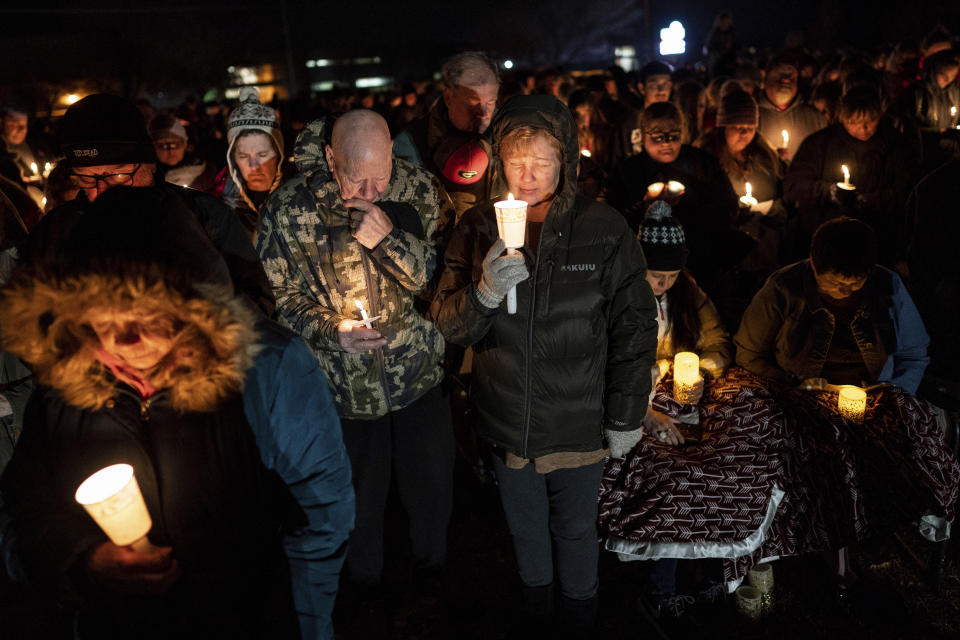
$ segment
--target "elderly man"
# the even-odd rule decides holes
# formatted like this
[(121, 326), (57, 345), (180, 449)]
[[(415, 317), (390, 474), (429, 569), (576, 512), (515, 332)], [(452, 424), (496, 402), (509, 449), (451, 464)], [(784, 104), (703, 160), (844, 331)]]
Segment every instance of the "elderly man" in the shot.
[(24, 256), (25, 262), (39, 262), (52, 269), (57, 269), (63, 242), (88, 208), (102, 193), (116, 186), (156, 188), (172, 194), (194, 213), (210, 240), (227, 263), (236, 290), (254, 307), (269, 315), (273, 314), (274, 302), (265, 275), (249, 239), (235, 214), (213, 196), (164, 182), (156, 177), (157, 157), (140, 112), (131, 101), (107, 94), (93, 94), (72, 105), (64, 116), (62, 150), (71, 169), (71, 181), (80, 191), (75, 199), (50, 211), (31, 232)]
[(759, 111), (759, 131), (774, 147), (782, 147), (782, 132), (787, 131), (789, 140), (785, 151), (781, 151), (781, 157), (786, 161), (790, 161), (806, 137), (828, 125), (826, 119), (813, 107), (804, 103), (798, 95), (799, 64), (793, 57), (782, 55), (771, 59), (766, 68), (763, 92), (758, 101)]
[(353, 469), (357, 503), (356, 525), (347, 559), (347, 577), (356, 585), (378, 585), (384, 564), (383, 519), (392, 473), (408, 517), (414, 566), (425, 569), (439, 567), (445, 560), (447, 526), (451, 510), (454, 445), (449, 406), (440, 389), (444, 341), (437, 329), (414, 309), (414, 299), (432, 277), (437, 259), (433, 239), (438, 229), (443, 191), (437, 180), (424, 170), (391, 156), (391, 142), (387, 122), (373, 111), (355, 109), (337, 119), (327, 143), (325, 122), (309, 123), (294, 148), (300, 175), (278, 188), (262, 208), (257, 248), (277, 298), (279, 317), (308, 341), (328, 378), (343, 425), (344, 438)]
[(490, 196), (489, 166), (491, 153), (489, 144), (483, 136), (492, 119), (496, 107), (500, 84), (499, 72), (496, 63), (483, 52), (463, 52), (446, 61), (441, 70), (444, 86), (442, 98), (431, 107), (427, 115), (412, 122), (409, 128), (398, 136), (394, 142), (394, 152), (396, 156), (423, 166), (439, 178), (454, 201), (458, 218), (467, 209)]

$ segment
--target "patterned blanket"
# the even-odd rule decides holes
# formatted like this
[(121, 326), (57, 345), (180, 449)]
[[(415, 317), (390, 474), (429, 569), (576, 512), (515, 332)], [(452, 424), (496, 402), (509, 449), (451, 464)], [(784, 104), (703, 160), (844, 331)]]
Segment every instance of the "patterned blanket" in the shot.
[[(722, 378), (709, 383), (699, 407), (699, 426), (684, 429), (697, 441), (678, 449), (646, 437), (622, 460), (610, 459), (601, 486), (599, 523), (609, 549), (643, 558), (670, 557), (725, 557), (726, 580), (738, 580), (758, 560), (836, 548), (887, 531), (931, 513), (952, 520), (960, 485), (960, 466), (945, 445), (929, 407), (897, 387), (885, 386), (869, 391), (865, 423), (858, 425), (838, 417), (836, 392), (797, 390), (734, 367)], [(658, 384), (653, 407), (679, 419), (686, 409), (672, 400), (672, 377), (669, 373)]]

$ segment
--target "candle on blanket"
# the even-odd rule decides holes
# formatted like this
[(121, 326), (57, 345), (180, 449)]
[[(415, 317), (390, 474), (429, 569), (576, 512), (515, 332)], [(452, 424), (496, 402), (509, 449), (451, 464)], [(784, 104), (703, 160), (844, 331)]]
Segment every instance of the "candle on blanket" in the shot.
[(838, 402), (838, 407), (842, 416), (847, 419), (857, 423), (862, 423), (864, 418), (866, 403), (866, 392), (861, 388), (854, 386), (845, 386), (839, 391)]
[(699, 369), (699, 358), (697, 354), (690, 352), (680, 352), (674, 355), (674, 399), (683, 404), (690, 404), (693, 400), (693, 389), (700, 380)]
[(107, 535), (113, 543), (119, 546), (131, 545), (136, 551), (143, 553), (150, 551), (153, 547), (147, 536), (153, 524), (146, 507), (131, 464), (115, 464), (100, 470), (89, 477), (79, 486), (74, 497), (84, 508)]

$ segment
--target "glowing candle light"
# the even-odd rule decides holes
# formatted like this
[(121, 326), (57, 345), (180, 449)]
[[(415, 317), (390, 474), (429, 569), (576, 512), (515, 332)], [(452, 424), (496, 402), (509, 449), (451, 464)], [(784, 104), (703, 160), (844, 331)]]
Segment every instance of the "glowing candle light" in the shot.
[(30, 167), (32, 175), (38, 175), (38, 166), (36, 162), (31, 162)]
[(154, 547), (146, 537), (153, 525), (135, 477), (133, 467), (127, 464), (115, 464), (100, 470), (89, 477), (79, 486), (74, 497), (84, 508), (107, 535), (113, 543), (119, 546), (131, 545), (137, 552), (146, 552)]
[(360, 311), (362, 320), (365, 327), (369, 329), (372, 328), (372, 319), (369, 318), (368, 314), (363, 305), (359, 299), (355, 300), (355, 304)]
[(52, 170), (52, 165), (50, 162), (46, 162), (44, 165), (43, 177), (46, 178), (48, 177)]
[(667, 189), (670, 195), (677, 195), (682, 194), (685, 190), (685, 185), (679, 181), (671, 180), (667, 183)]
[(782, 143), (782, 148), (787, 148), (789, 145), (789, 136), (788, 131), (785, 129), (781, 131), (782, 139), (783, 145)]
[(697, 354), (690, 352), (680, 352), (674, 355), (674, 399), (683, 404), (688, 404), (692, 402), (693, 398), (693, 389), (700, 379), (699, 370), (699, 358)]
[(854, 422), (862, 423), (864, 418), (866, 405), (866, 393), (863, 389), (853, 386), (845, 386), (839, 391), (838, 402), (838, 409), (843, 417)]
[(746, 207), (751, 208), (758, 205), (758, 201), (752, 194), (752, 187), (749, 182), (745, 182), (745, 186), (746, 194), (739, 199), (742, 206)]
[(665, 183), (661, 182), (655, 182), (648, 185), (647, 192), (648, 196), (652, 198), (658, 198), (663, 191), (665, 187)]
[(587, 149), (583, 149), (580, 154), (586, 158), (590, 158), (593, 154)]
[[(508, 255), (515, 255), (517, 249), (522, 247), (525, 241), (526, 219), (528, 203), (524, 201), (514, 199), (513, 195), (509, 192), (507, 200), (499, 201), (494, 203), (499, 235), (506, 245)], [(515, 315), (517, 302), (516, 295), (516, 285), (507, 293), (507, 312)]]
[(846, 191), (853, 191), (856, 189), (855, 185), (851, 184), (850, 179), (850, 172), (846, 164), (842, 164), (841, 168), (844, 178), (843, 182), (836, 183), (838, 188), (842, 189)]

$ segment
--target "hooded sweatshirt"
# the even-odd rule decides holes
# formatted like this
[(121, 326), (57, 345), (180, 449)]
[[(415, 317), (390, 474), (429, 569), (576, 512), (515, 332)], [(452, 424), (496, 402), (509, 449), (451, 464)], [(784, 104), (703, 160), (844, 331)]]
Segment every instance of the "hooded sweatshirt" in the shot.
[(467, 211), (453, 232), (431, 314), (448, 341), (474, 349), (472, 393), (482, 437), (519, 458), (530, 459), (561, 452), (591, 452), (602, 448), (602, 429), (625, 431), (638, 429), (646, 412), (657, 339), (656, 304), (645, 278), (645, 262), (639, 242), (619, 213), (606, 205), (576, 197), (578, 149), (576, 127), (567, 107), (551, 96), (517, 96), (505, 104), (490, 126), (495, 172), (494, 194), (506, 195), (499, 146), (505, 134), (521, 125), (544, 130), (562, 143), (564, 158), (560, 184), (541, 228), (539, 242), (529, 237), (523, 251), (531, 276), (517, 285), (517, 314), (507, 314), (504, 303), (490, 310), (476, 298), (484, 257), (499, 236), (492, 201)]

